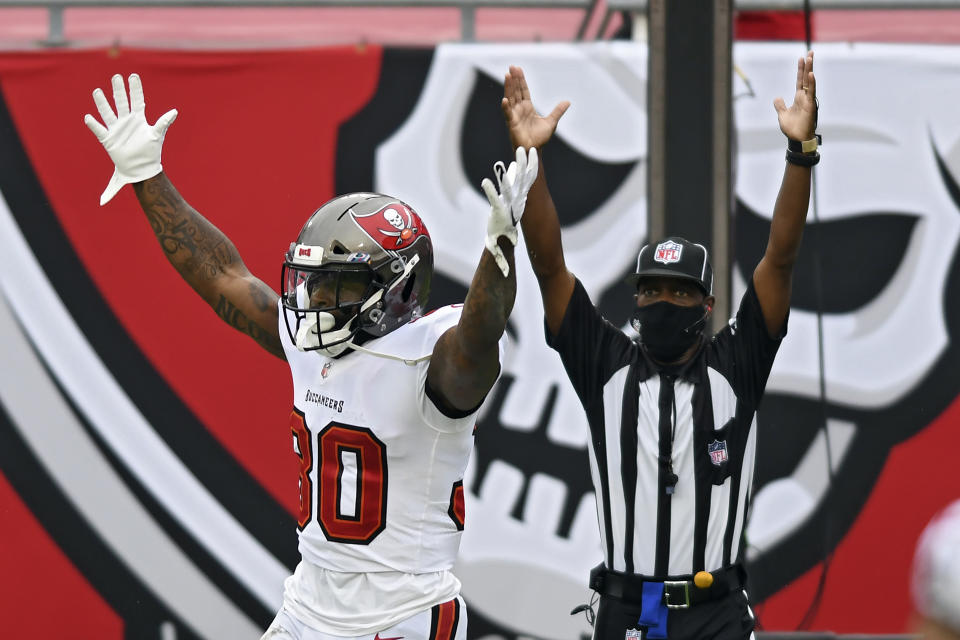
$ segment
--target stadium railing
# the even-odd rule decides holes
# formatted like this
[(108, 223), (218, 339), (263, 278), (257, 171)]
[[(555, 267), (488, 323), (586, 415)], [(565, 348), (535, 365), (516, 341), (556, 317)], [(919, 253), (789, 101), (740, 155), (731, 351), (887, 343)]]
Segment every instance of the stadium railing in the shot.
[[(809, 0), (809, 9), (814, 10), (907, 10), (936, 9), (960, 9), (960, 0)], [(808, 3), (803, 0), (734, 0), (734, 8), (738, 10), (759, 11), (795, 10), (804, 10)], [(610, 20), (615, 13), (624, 11), (641, 12), (648, 8), (649, 0), (606, 0), (600, 25), (596, 32), (598, 36), (605, 33)]]
[[(651, 0), (0, 0), (0, 8), (38, 8), (47, 10), (48, 22), (46, 45), (64, 44), (64, 10), (79, 8), (188, 8), (280, 8), (451, 8), (459, 10), (461, 41), (470, 42), (476, 39), (476, 9), (496, 8), (579, 9), (583, 14), (576, 36), (577, 41), (583, 39), (595, 10), (599, 9), (603, 16), (596, 35), (602, 37), (613, 15), (619, 12), (645, 12)], [(960, 9), (960, 0), (809, 0), (809, 7), (814, 10), (831, 10)], [(807, 4), (802, 0), (735, 0), (734, 7), (739, 10), (802, 10)]]
[(64, 43), (64, 10), (78, 8), (162, 8), (178, 7), (201, 8), (344, 8), (454, 8), (460, 10), (461, 40), (467, 42), (475, 40), (475, 11), (482, 8), (499, 8), (583, 9), (583, 17), (577, 33), (577, 40), (583, 39), (590, 19), (599, 0), (0, 0), (0, 8), (42, 8), (48, 11), (48, 29), (47, 44), (54, 45)]

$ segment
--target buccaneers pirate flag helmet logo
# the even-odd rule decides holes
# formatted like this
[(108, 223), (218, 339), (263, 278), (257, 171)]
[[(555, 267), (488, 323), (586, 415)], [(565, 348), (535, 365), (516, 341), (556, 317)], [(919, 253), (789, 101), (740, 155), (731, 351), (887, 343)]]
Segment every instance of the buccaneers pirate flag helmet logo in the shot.
[(402, 249), (409, 246), (422, 234), (429, 235), (417, 214), (401, 203), (394, 202), (371, 214), (363, 215), (353, 214), (355, 220), (373, 239), (385, 249), (390, 250)]

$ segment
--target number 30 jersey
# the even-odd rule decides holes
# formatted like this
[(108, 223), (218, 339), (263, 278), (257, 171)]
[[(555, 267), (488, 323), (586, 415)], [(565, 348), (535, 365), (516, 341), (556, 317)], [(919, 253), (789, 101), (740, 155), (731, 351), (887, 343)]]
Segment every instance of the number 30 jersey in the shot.
[[(290, 342), (281, 317), (281, 338), (294, 383), (294, 408), (290, 422), (295, 451), (300, 460), (299, 550), (304, 560), (331, 571), (357, 573), (393, 571), (407, 573), (423, 573), (450, 570), (457, 556), (464, 520), (463, 477), (472, 447), (476, 412), (450, 418), (439, 411), (425, 391), (429, 359), (412, 366), (403, 362), (350, 350), (339, 358), (330, 358), (315, 351), (301, 352)], [(431, 353), (438, 338), (460, 320), (460, 305), (443, 307), (363, 346), (370, 350), (411, 359)], [(505, 337), (500, 344), (501, 363)]]

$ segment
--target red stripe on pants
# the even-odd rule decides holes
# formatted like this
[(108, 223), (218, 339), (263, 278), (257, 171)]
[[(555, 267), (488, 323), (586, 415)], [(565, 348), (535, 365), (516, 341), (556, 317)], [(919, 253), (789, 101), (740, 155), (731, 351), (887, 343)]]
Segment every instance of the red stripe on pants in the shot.
[(437, 617), (436, 632), (431, 640), (454, 640), (458, 615), (458, 603), (455, 599), (436, 606), (438, 613)]

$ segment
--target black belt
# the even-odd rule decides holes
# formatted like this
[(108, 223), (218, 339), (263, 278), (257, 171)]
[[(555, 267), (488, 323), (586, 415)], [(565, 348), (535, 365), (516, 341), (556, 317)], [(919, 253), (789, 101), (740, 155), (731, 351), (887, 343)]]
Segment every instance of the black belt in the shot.
[(641, 602), (643, 583), (662, 583), (664, 587), (664, 602), (670, 609), (683, 609), (701, 603), (722, 598), (730, 593), (744, 588), (746, 575), (742, 565), (736, 564), (711, 572), (712, 584), (706, 587), (699, 587), (695, 584), (693, 576), (684, 576), (660, 578), (624, 573), (610, 570), (601, 565), (592, 570), (590, 576), (590, 588), (598, 593), (637, 603)]

